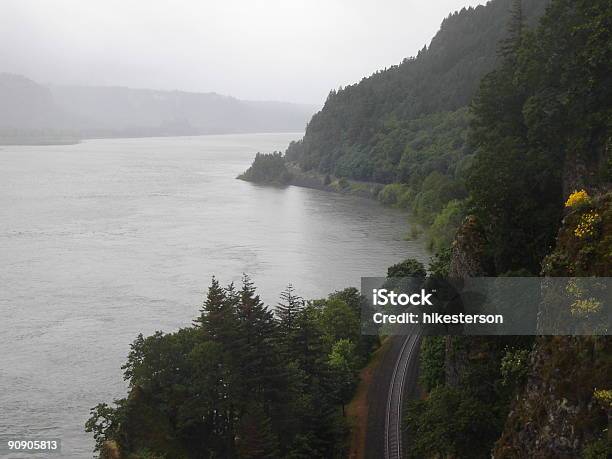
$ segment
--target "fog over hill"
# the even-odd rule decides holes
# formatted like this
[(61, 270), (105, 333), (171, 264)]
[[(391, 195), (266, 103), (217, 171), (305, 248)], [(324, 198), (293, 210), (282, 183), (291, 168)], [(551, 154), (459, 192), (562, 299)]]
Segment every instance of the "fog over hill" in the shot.
[(303, 130), (317, 107), (310, 105), (268, 101), (247, 101), (213, 93), (202, 93), (175, 91), (165, 91), (116, 87), (74, 86), (44, 86), (20, 75), (0, 73), (0, 143), (45, 143), (47, 138), (53, 144), (59, 138), (126, 137), (267, 132), (286, 132)]

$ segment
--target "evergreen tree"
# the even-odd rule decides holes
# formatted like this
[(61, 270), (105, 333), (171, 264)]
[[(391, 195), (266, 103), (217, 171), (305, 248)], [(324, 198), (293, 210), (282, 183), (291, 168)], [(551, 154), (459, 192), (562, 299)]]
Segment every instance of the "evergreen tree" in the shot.
[[(248, 276), (244, 274), (241, 288), (239, 292), (239, 302), (237, 306), (237, 312), (239, 327), (238, 347), (235, 351), (239, 357), (241, 384), (241, 405), (246, 406), (249, 401), (259, 401), (266, 413), (272, 420), (277, 432), (284, 432), (283, 421), (286, 417), (286, 408), (288, 396), (287, 375), (287, 369), (278, 345), (277, 326), (272, 313), (261, 301), (252, 282)], [(281, 440), (287, 440), (280, 436)]]
[(295, 294), (295, 288), (289, 283), (285, 290), (281, 293), (279, 302), (276, 309), (276, 313), (279, 323), (280, 333), (286, 337), (293, 333), (296, 328), (296, 320), (297, 316), (304, 306), (304, 300), (299, 296)]
[(522, 40), (524, 27), (523, 2), (522, 0), (513, 0), (512, 3), (509, 22), (507, 28), (507, 37), (502, 40), (499, 47), (499, 51), (500, 55), (507, 59), (515, 59), (517, 50), (519, 49)]
[(227, 310), (226, 307), (226, 296), (217, 279), (213, 276), (203, 306), (200, 310), (200, 316), (194, 321), (194, 325), (202, 327), (210, 338), (215, 339), (219, 332), (226, 317)]
[(279, 443), (270, 418), (260, 404), (254, 402), (249, 405), (241, 419), (238, 435), (238, 457), (241, 459), (273, 459), (279, 457)]

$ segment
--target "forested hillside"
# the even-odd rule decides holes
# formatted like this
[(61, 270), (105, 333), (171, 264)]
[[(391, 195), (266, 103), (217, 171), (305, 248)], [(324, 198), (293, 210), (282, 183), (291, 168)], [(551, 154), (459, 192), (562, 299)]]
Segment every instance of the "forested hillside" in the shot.
[[(388, 183), (400, 179), (397, 168), (405, 152), (405, 144), (400, 141), (402, 123), (432, 113), (454, 111), (469, 104), (483, 76), (494, 68), (498, 60), (497, 45), (506, 35), (511, 6), (511, 0), (494, 0), (483, 6), (465, 9), (450, 15), (442, 22), (440, 30), (431, 41), (430, 46), (422, 49), (416, 57), (406, 59), (400, 64), (378, 72), (356, 84), (330, 92), (324, 108), (312, 117), (302, 141), (294, 143), (287, 149), (287, 158), (306, 169), (314, 168), (325, 173), (334, 173), (353, 178)], [(522, 14), (532, 22), (543, 13), (547, 0), (525, 0)], [(349, 166), (350, 163), (359, 163), (358, 169)]]
[(0, 145), (9, 144), (35, 144), (72, 143), (77, 142), (79, 137), (75, 127), (78, 119), (66, 111), (55, 102), (52, 92), (47, 88), (19, 75), (0, 73)]

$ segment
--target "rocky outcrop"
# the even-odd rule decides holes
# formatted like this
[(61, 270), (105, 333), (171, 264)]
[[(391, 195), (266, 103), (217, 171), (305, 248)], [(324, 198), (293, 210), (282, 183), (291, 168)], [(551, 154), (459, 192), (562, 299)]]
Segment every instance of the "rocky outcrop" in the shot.
[(449, 277), (456, 279), (467, 277), (473, 277), (484, 276), (491, 271), (491, 263), (487, 255), (486, 250), (487, 243), (483, 232), (475, 216), (467, 216), (462, 225), (457, 232), (456, 237), (451, 249), (451, 260), (449, 272)]
[(610, 407), (604, 405), (594, 397), (595, 391), (609, 388), (611, 340), (607, 337), (581, 337), (558, 336), (539, 338), (533, 351), (528, 381), (516, 400), (507, 420), (503, 433), (494, 450), (494, 458), (534, 457), (551, 458), (570, 458), (581, 457), (585, 451), (602, 441), (607, 441), (605, 431), (608, 427)]
[[(451, 249), (451, 259), (449, 271), (449, 278), (456, 279), (471, 277), (486, 276), (491, 268), (491, 263), (486, 251), (486, 240), (483, 232), (475, 216), (468, 216), (458, 230)], [(472, 362), (473, 356), (486, 355), (487, 342), (490, 338), (455, 336), (447, 336), (445, 342), (445, 384), (450, 387), (459, 387), (464, 381), (468, 365)]]
[[(528, 457), (572, 458), (577, 457), (609, 457), (612, 452), (610, 432), (612, 385), (610, 378), (612, 371), (612, 339), (608, 336), (551, 336), (538, 338), (531, 356), (531, 362), (527, 382), (514, 401), (502, 435), (494, 450), (494, 457), (505, 458)], [(612, 276), (612, 192), (587, 199), (569, 208), (558, 235), (556, 248), (543, 262), (543, 274), (549, 276)], [(597, 215), (592, 224), (586, 224), (586, 215)]]

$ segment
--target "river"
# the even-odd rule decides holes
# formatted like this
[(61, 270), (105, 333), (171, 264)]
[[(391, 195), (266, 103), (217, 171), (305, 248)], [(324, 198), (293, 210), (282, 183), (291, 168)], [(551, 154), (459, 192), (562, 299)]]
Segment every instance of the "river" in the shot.
[(254, 185), (234, 178), (250, 164), (255, 152), (281, 150), (301, 133), (92, 140), (70, 146), (17, 146), (0, 148), (0, 347), (0, 436), (61, 437), (63, 457), (80, 458), (92, 456), (93, 440), (83, 427), (91, 407), (126, 395), (121, 369), (135, 335), (159, 330), (170, 331), (189, 325), (198, 312), (213, 273), (223, 284), (240, 279), (242, 272), (250, 274), (263, 299), (272, 306), (289, 281), (304, 298), (315, 298), (348, 286), (359, 286), (360, 277), (384, 275), (387, 266), (410, 256), (425, 262), (429, 259), (421, 241), (405, 241), (409, 215), (400, 211), (382, 207), (374, 201), (297, 187), (278, 188)]

